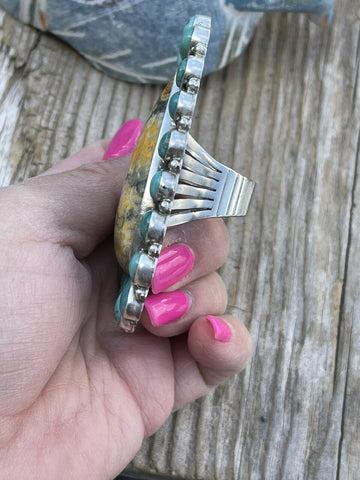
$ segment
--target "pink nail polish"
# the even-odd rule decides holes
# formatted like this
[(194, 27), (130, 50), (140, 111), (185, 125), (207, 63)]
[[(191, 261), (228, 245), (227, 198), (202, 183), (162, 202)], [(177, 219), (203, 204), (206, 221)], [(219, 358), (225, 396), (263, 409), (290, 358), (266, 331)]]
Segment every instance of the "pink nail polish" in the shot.
[(217, 317), (209, 315), (206, 318), (210, 323), (213, 329), (214, 333), (214, 338), (219, 341), (226, 343), (230, 341), (232, 336), (232, 332), (228, 324), (226, 323), (221, 319)]
[(132, 119), (123, 124), (117, 132), (111, 141), (103, 157), (103, 160), (124, 156), (130, 153), (134, 148), (138, 140), (142, 130), (143, 124), (140, 120), (136, 119)]
[(193, 253), (186, 245), (180, 244), (175, 244), (162, 251), (160, 255), (152, 282), (152, 292), (156, 294), (165, 290), (176, 283), (186, 275), (193, 267), (195, 258)]
[(182, 291), (178, 290), (173, 292), (165, 293), (161, 293), (156, 295), (150, 294), (145, 301), (145, 307), (149, 316), (152, 325), (156, 327), (168, 324), (177, 320), (187, 312), (190, 304), (188, 296)]

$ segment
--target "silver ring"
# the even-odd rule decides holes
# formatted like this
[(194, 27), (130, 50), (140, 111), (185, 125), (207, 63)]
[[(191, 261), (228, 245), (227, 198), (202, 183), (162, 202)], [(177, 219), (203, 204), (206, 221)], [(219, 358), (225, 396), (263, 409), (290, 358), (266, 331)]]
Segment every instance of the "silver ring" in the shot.
[(185, 26), (179, 49), (178, 66), (175, 76), (165, 88), (150, 115), (135, 149), (117, 210), (114, 235), (116, 257), (124, 273), (121, 280), (120, 291), (115, 307), (115, 318), (124, 332), (133, 333), (139, 321), (151, 284), (167, 227), (202, 218), (240, 216), (246, 215), (255, 183), (216, 161), (190, 136), (189, 132), (199, 90), (210, 35), (211, 21), (210, 17), (195, 15)]

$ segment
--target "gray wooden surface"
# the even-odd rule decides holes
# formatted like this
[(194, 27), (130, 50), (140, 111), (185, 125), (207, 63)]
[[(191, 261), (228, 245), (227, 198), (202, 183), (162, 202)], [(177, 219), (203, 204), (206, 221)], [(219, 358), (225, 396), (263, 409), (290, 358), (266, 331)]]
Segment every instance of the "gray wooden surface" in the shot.
[[(319, 28), (301, 16), (276, 14), (263, 19), (247, 52), (227, 69), (209, 77), (204, 83), (192, 133), (210, 153), (257, 181), (257, 186), (248, 217), (228, 222), (232, 240), (230, 257), (222, 272), (229, 290), (229, 310), (239, 315), (249, 327), (254, 341), (253, 355), (245, 372), (235, 377), (203, 399), (174, 414), (157, 434), (147, 440), (127, 471), (128, 475), (214, 480), (303, 479), (360, 479), (360, 187), (359, 183), (360, 107), (359, 66), (360, 44), (360, 0), (338, 0), (336, 15), (330, 28)], [(6, 185), (42, 171), (51, 164), (78, 150), (85, 144), (100, 137), (112, 135), (125, 119), (139, 117), (145, 120), (160, 87), (131, 85), (112, 80), (90, 67), (75, 53), (53, 38), (21, 25), (0, 11), (0, 185)]]

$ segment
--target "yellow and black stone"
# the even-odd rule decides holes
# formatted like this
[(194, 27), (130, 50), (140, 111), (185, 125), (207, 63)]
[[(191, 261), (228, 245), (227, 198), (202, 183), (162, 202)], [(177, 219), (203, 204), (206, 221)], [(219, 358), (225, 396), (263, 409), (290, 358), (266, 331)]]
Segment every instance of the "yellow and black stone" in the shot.
[(133, 254), (136, 253), (143, 242), (140, 232), (140, 225), (141, 219), (144, 213), (142, 206), (143, 197), (159, 134), (169, 98), (172, 85), (172, 80), (166, 87), (155, 105), (140, 137), (133, 154), (125, 183), (121, 195), (117, 211), (114, 232), (114, 240), (116, 257), (120, 265), (124, 271), (128, 271), (129, 262)]

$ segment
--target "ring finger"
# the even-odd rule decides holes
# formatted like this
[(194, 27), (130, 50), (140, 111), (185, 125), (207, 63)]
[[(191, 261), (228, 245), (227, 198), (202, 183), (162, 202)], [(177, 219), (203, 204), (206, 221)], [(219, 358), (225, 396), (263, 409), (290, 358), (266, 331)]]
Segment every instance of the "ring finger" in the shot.
[(145, 303), (145, 309), (142, 319), (143, 326), (152, 333), (158, 336), (167, 337), (178, 335), (188, 330), (191, 325), (198, 317), (210, 314), (215, 315), (219, 315), (223, 314), (226, 308), (227, 300), (227, 295), (225, 285), (221, 278), (215, 271), (205, 276), (186, 285), (183, 289), (156, 294), (150, 294)]

